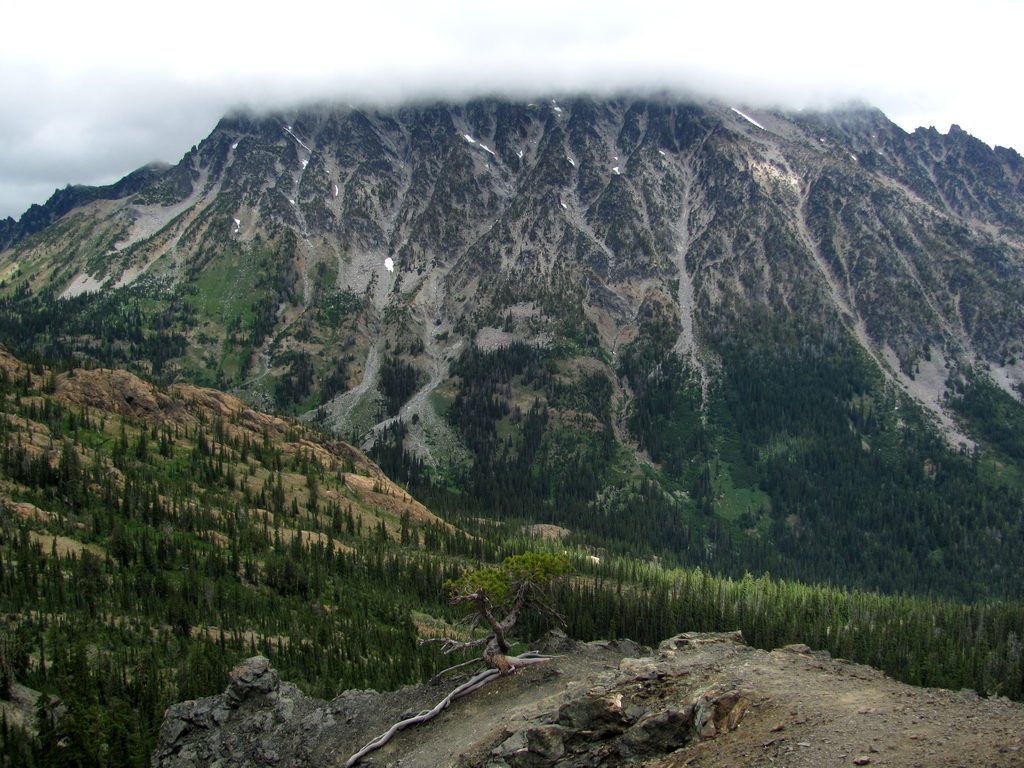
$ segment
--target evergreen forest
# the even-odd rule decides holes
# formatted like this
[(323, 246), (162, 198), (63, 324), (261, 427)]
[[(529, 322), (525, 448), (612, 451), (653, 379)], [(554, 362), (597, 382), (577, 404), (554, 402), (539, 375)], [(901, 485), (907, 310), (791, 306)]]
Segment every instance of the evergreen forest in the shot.
[[(2, 756), (4, 766), (145, 766), (165, 709), (171, 702), (219, 693), (232, 666), (247, 655), (265, 654), (281, 674), (313, 695), (329, 698), (348, 688), (388, 689), (423, 679), (452, 662), (418, 638), (458, 635), (457, 612), (445, 603), (443, 584), (466, 570), (529, 550), (569, 551), (575, 572), (558, 587), (557, 602), (575, 638), (627, 636), (650, 645), (681, 630), (741, 630), (750, 643), (767, 649), (797, 641), (875, 666), (907, 682), (1024, 698), (1021, 639), (1024, 635), (1024, 605), (992, 598), (969, 604), (938, 597), (893, 596), (842, 587), (810, 586), (770, 575), (727, 577), (701, 566), (677, 567), (573, 543), (532, 537), (519, 508), (504, 507), (496, 519), (482, 519), (450, 489), (423, 483), (424, 499), (447, 514), (446, 522), (433, 516), (359, 453), (294, 422), (259, 414), (230, 396), (190, 387), (161, 389), (123, 372), (79, 369), (59, 372), (3, 354), (0, 369), (5, 444), (0, 549)], [(543, 361), (523, 359), (489, 367), (497, 376), (524, 375), (553, 402), (586, 401), (586, 391), (563, 391), (544, 377)], [(543, 433), (545, 405), (535, 405), (521, 417)], [(411, 462), (401, 451), (391, 457), (399, 467)], [(523, 641), (544, 629), (526, 624)], [(517, 460), (495, 443), (501, 462)], [(106, 397), (83, 403), (84, 395), (99, 391)]]

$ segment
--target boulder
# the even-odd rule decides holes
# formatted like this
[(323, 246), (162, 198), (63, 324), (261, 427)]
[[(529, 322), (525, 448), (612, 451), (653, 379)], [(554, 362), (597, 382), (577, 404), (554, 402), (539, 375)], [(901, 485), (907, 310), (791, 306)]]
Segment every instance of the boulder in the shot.
[(694, 709), (692, 705), (681, 709), (670, 709), (646, 713), (622, 736), (619, 750), (622, 755), (643, 755), (668, 753), (686, 745), (692, 739)]
[(753, 692), (745, 690), (733, 690), (725, 691), (711, 690), (698, 697), (693, 706), (693, 731), (695, 736), (705, 740), (734, 730), (753, 699)]
[(559, 709), (558, 724), (578, 732), (605, 736), (612, 732), (622, 732), (631, 720), (623, 707), (623, 695), (618, 693), (601, 696), (586, 695), (568, 702)]
[(328, 704), (305, 697), (294, 684), (282, 682), (266, 657), (258, 656), (241, 661), (230, 673), (228, 685), (222, 694), (173, 705), (166, 711), (157, 746), (151, 758), (151, 768), (195, 768), (213, 766), (220, 768), (239, 768), (251, 766), (286, 766), (307, 764), (324, 731), (332, 728), (337, 720)]
[(516, 732), (494, 750), (495, 756), (514, 768), (545, 768), (552, 765), (565, 754), (564, 729), (557, 725), (543, 725)]
[(280, 687), (280, 679), (276, 671), (271, 668), (269, 659), (262, 656), (256, 656), (242, 661), (232, 669), (229, 678), (229, 684), (224, 694), (231, 706), (237, 707), (247, 700), (254, 697), (275, 697)]

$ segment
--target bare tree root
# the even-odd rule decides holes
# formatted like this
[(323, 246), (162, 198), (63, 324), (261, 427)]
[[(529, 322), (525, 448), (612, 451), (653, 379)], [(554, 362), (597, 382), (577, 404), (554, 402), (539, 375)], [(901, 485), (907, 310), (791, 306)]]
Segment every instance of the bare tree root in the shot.
[(482, 658), (475, 658), (458, 664), (457, 664), (440, 671), (435, 676), (431, 678), (430, 683), (435, 683), (437, 682), (446, 675), (456, 670), (469, 666), (486, 663)]
[[(368, 743), (346, 761), (345, 768), (351, 768), (369, 753), (378, 749), (388, 743), (397, 732), (411, 725), (428, 721), (445, 709), (455, 700), (476, 691), (500, 675), (499, 670), (492, 668), (480, 672), (466, 682), (458, 686), (450, 692), (430, 710), (425, 710), (416, 715), (393, 724), (386, 732)], [(555, 657), (543, 656), (531, 651), (516, 657), (507, 658), (513, 668), (548, 661)], [(449, 669), (453, 669), (483, 660), (479, 658)]]
[(345, 768), (350, 768), (366, 755), (385, 745), (397, 732), (413, 724), (428, 721), (445, 709), (453, 700), (479, 689), (491, 679), (498, 676), (498, 669), (488, 669), (476, 675), (465, 683), (457, 687), (447, 695), (431, 709), (423, 711), (417, 715), (395, 723), (383, 734), (370, 742), (348, 759), (345, 764)]
[[(518, 666), (524, 666), (529, 664), (542, 662), (559, 657), (553, 656), (544, 656), (535, 651), (527, 651), (515, 657), (506, 657), (513, 670)], [(452, 672), (462, 668), (474, 665), (487, 663), (485, 658), (479, 657), (452, 666), (442, 670), (432, 677), (429, 682), (432, 684), (439, 682), (443, 677)]]
[(442, 643), (442, 653), (446, 654), (472, 647), (478, 647), (485, 644), (490, 640), (490, 636), (470, 641), (460, 641), (449, 638), (420, 638), (419, 645), (423, 645), (433, 643)]

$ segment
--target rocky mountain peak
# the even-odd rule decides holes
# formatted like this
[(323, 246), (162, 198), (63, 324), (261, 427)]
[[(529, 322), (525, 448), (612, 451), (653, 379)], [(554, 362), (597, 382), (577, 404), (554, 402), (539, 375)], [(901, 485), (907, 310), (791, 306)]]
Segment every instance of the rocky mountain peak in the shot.
[[(913, 466), (987, 452), (1001, 466), (1024, 456), (1013, 430), (1024, 374), (1024, 165), (1013, 152), (992, 150), (958, 131), (904, 131), (871, 107), (794, 113), (730, 104), (625, 96), (607, 100), (580, 95), (521, 101), (493, 98), (381, 108), (326, 104), (274, 113), (229, 115), (172, 169), (156, 171), (112, 197), (96, 194), (0, 254), (1, 326), (28, 351), (78, 355), (103, 368), (127, 367), (157, 379), (226, 391), (258, 410), (295, 415), (392, 462), (410, 482), (431, 477), (479, 495), (474, 502), (508, 517), (543, 508), (542, 520), (572, 529), (631, 518), (648, 468), (660, 490), (647, 522), (629, 527), (658, 551), (689, 551), (700, 563), (714, 561), (715, 520), (726, 521), (729, 543), (754, 553), (783, 540), (793, 558), (806, 538), (827, 539), (825, 490), (849, 484), (843, 472), (907, 487), (919, 479), (899, 464), (906, 445), (915, 443)], [(854, 551), (882, 551), (874, 532), (891, 524), (918, 543), (909, 564), (883, 566), (897, 574), (973, 550), (902, 525), (903, 509), (925, 505), (944, 531), (980, 527), (980, 508), (1012, 509), (993, 487), (991, 503), (964, 481), (954, 483), (965, 519), (944, 507), (948, 493), (917, 485), (882, 515), (866, 500)], [(998, 552), (1020, 535), (1010, 516), (985, 537)], [(792, 483), (788, 465), (812, 462), (811, 479)], [(834, 577), (876, 573), (878, 568), (843, 568)], [(966, 476), (966, 467), (929, 475), (930, 479)], [(867, 500), (875, 491), (860, 487), (843, 495)], [(509, 494), (507, 477), (533, 485)], [(606, 541), (625, 535), (623, 521)], [(653, 531), (675, 527), (669, 540)]]

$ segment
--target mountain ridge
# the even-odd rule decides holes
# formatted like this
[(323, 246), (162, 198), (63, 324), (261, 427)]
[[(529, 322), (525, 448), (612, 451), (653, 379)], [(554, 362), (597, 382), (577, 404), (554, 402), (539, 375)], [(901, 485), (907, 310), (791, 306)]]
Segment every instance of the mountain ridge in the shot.
[[(845, 483), (833, 467), (908, 487), (929, 478), (958, 485), (958, 498), (983, 497), (959, 453), (985, 457), (994, 494), (1015, 494), (1016, 428), (1024, 369), (1024, 177), (1017, 153), (992, 150), (959, 131), (906, 133), (871, 109), (798, 114), (669, 100), (579, 98), (528, 102), (493, 99), (376, 109), (323, 106), (276, 115), (229, 115), (167, 175), (130, 197), (89, 203), (0, 255), (5, 299), (3, 332), (28, 349), (77, 355), (164, 378), (220, 386), (258, 405), (301, 415), (393, 461), (396, 471), (460, 487), (501, 517), (533, 509), (541, 522), (606, 531), (599, 546), (625, 536), (623, 499), (655, 482), (646, 525), (676, 530), (656, 546), (710, 564), (723, 530), (738, 567), (789, 568), (757, 551), (801, 547), (809, 519), (826, 517), (833, 501), (805, 494)], [(913, 559), (960, 557), (969, 547), (910, 530), (900, 507), (947, 504), (924, 485), (891, 507), (892, 523), (920, 541)], [(881, 552), (880, 519), (864, 504), (856, 549)], [(996, 497), (1001, 511), (993, 539), (1016, 540), (1021, 522)], [(798, 494), (785, 463), (816, 464)], [(951, 509), (929, 510), (954, 530), (973, 525)], [(900, 452), (910, 443), (916, 470), (901, 466)], [(880, 492), (877, 484), (847, 490), (863, 499)], [(827, 576), (872, 573), (874, 565)], [(43, 296), (65, 296), (53, 310)], [(926, 442), (934, 430), (947, 446)]]
[[(829, 146), (831, 141), (842, 141), (861, 154), (848, 153), (851, 162), (866, 164), (869, 172), (876, 175), (884, 171), (902, 188), (937, 209), (945, 209), (964, 219), (974, 218), (988, 225), (1020, 226), (1021, 220), (1019, 199), (1012, 199), (1013, 194), (1019, 196), (1024, 180), (1024, 162), (1012, 150), (1001, 153), (986, 146), (957, 129), (944, 136), (932, 130), (921, 129), (912, 134), (907, 134), (887, 121), (877, 110), (860, 109), (822, 114), (810, 113), (787, 119), (788, 125), (782, 122), (780, 113), (769, 112), (762, 116), (776, 133), (794, 135), (794, 128), (810, 126), (825, 134), (818, 137), (818, 141), (825, 146), (825, 152), (835, 154), (841, 150)], [(230, 157), (217, 156), (226, 150), (229, 154), (235, 151), (225, 146), (230, 135), (237, 135), (244, 131), (252, 131), (254, 136), (262, 140), (276, 139), (275, 145), (279, 146), (282, 139), (273, 136), (278, 131), (284, 142), (282, 158), (289, 164), (300, 166), (302, 182), (298, 187), (307, 197), (306, 201), (299, 195), (290, 205), (297, 210), (288, 214), (289, 207), (277, 211), (267, 206), (274, 206), (277, 195), (276, 187), (261, 192), (263, 211), (273, 210), (285, 224), (298, 225), (298, 216), (320, 222), (328, 232), (336, 231), (336, 226), (357, 228), (347, 233), (341, 232), (341, 240), (348, 234), (353, 240), (360, 241), (359, 228), (371, 222), (352, 213), (358, 213), (356, 200), (347, 201), (340, 219), (323, 210), (320, 195), (328, 194), (333, 185), (325, 182), (319, 193), (313, 194), (311, 177), (322, 182), (322, 175), (315, 165), (313, 172), (306, 171), (311, 157), (329, 154), (326, 149), (313, 152), (281, 118), (238, 115), (223, 119), (210, 137), (202, 143), (198, 165), (191, 152), (173, 169), (166, 169), (162, 175), (169, 176), (174, 169), (175, 184), (168, 186), (165, 180), (148, 179), (150, 188), (162, 189), (165, 195), (164, 202), (187, 199), (188, 195), (181, 195), (186, 186), (195, 194), (202, 188), (216, 183), (252, 197), (253, 191), (246, 192), (237, 170), (232, 174), (233, 163)], [(380, 131), (390, 126), (390, 115), (377, 113), (378, 126), (365, 115), (354, 109), (345, 123), (345, 128), (350, 131), (347, 140), (376, 142), (378, 154), (371, 161), (384, 164), (397, 150), (393, 142), (380, 144)], [(492, 137), (502, 156), (498, 156), (485, 142), (478, 142), (473, 138), (470, 120), (473, 116), (470, 108), (467, 115), (460, 119), (448, 118), (445, 123), (453, 135), (449, 140), (465, 139), (470, 149), (476, 149), (478, 155), (490, 156), (507, 164), (511, 161), (522, 160), (518, 155), (522, 149), (516, 151), (513, 157), (511, 148), (502, 146), (503, 135), (496, 134)], [(590, 167), (585, 169), (584, 178), (578, 186), (584, 197), (583, 204), (606, 205), (603, 199), (622, 194), (613, 188), (606, 190), (601, 201), (589, 200), (587, 193), (597, 189), (594, 184), (615, 184), (611, 176), (621, 176), (624, 165), (610, 165), (618, 155), (611, 155), (608, 168), (603, 169), (604, 180), (596, 179), (597, 169)], [(769, 161), (751, 165), (750, 170), (759, 182), (771, 183), (782, 179), (784, 184), (798, 184), (798, 175), (789, 168), (785, 159), (767, 157)], [(824, 253), (824, 273), (818, 277), (833, 282), (829, 287), (843, 310), (850, 309), (850, 286), (835, 285), (836, 276), (830, 272), (843, 265), (835, 263), (836, 254)], [(981, 170), (975, 174), (995, 186), (994, 192), (973, 196), (955, 172), (970, 164), (966, 161), (974, 162)], [(742, 126), (731, 125), (721, 118), (730, 111), (720, 106), (717, 123), (720, 127), (739, 133), (739, 128), (749, 128), (744, 138), (756, 140), (759, 133), (770, 133), (759, 123), (751, 123), (737, 111), (733, 116)], [(816, 241), (819, 248), (826, 241), (815, 220), (800, 224), (797, 240)], [(364, 233), (363, 241), (355, 247), (396, 250), (398, 242), (388, 245), (378, 229), (375, 235)], [(123, 180), (124, 189), (116, 185), (106, 188), (111, 196), (124, 197), (126, 193), (135, 194), (134, 174)], [(616, 245), (622, 250), (622, 236), (605, 230), (602, 239), (610, 238), (612, 245), (605, 243), (600, 246), (608, 249), (604, 256), (614, 255)], [(637, 128), (623, 123), (616, 138), (629, 148), (630, 142), (638, 140), (629, 131)], [(631, 263), (635, 261), (638, 252), (650, 254), (650, 245), (641, 241), (631, 241)], [(943, 177), (936, 176), (934, 155), (941, 155), (942, 162), (947, 165), (958, 162), (957, 168), (945, 168)], [(672, 140), (661, 142), (667, 145), (678, 144), (678, 137), (667, 135), (665, 130), (651, 131), (656, 138)], [(594, 138), (594, 130), (577, 129), (573, 140), (578, 143), (587, 138)], [(658, 247), (663, 251), (670, 251), (671, 234), (664, 230)], [(597, 114), (600, 110), (590, 108), (577, 123), (609, 116)], [(951, 327), (945, 328), (954, 342), (962, 341), (964, 334)], [(571, 146), (564, 159), (571, 164), (577, 162), (571, 156)], [(809, 198), (817, 194), (819, 190), (806, 190), (805, 197)], [(850, 123), (862, 123), (856, 132), (851, 132)], [(813, 183), (828, 186), (827, 176)], [(584, 215), (580, 220), (585, 231), (589, 225)], [(886, 157), (881, 148), (895, 153), (895, 157)], [(428, 115), (445, 105), (423, 110)], [(518, 242), (518, 237), (503, 237), (507, 242)], [(519, 114), (517, 126), (522, 130), (523, 117)], [(138, 172), (141, 179), (150, 171), (143, 169)], [(305, 235), (310, 234), (308, 225), (300, 228)], [(242, 222), (234, 227), (242, 235)], [(994, 193), (1012, 197), (1009, 202)], [(358, 199), (360, 193), (353, 191), (351, 197)], [(519, 257), (515, 263), (524, 264), (526, 260)], [(865, 129), (873, 131), (867, 138), (864, 134)], [(126, 243), (130, 244), (133, 236), (129, 233)], [(460, 162), (467, 163), (467, 158), (461, 155)], [(57, 209), (63, 212), (67, 204), (63, 204)], [(573, 130), (571, 117), (567, 130)], [(491, 250), (502, 250), (491, 243)], [(618, 203), (628, 204), (628, 200), (622, 199)], [(304, 277), (304, 293), (308, 291)], [(560, 203), (569, 210), (565, 200)], [(141, 230), (144, 240), (146, 227)], [(126, 279), (130, 281), (134, 276), (129, 274)], [(407, 179), (405, 184), (411, 185), (411, 179)], [(804, 144), (808, 143), (805, 137), (801, 137)], [(362, 185), (366, 180), (355, 180)], [(406, 245), (405, 254), (411, 253)], [(494, 191), (490, 195), (494, 204)], [(388, 170), (395, 174), (395, 167)], [(131, 179), (132, 185), (124, 184)], [(595, 213), (600, 214), (600, 205)], [(878, 331), (871, 331), (877, 337)], [(694, 105), (693, 112), (699, 111)], [(481, 252), (479, 247), (474, 254)]]

